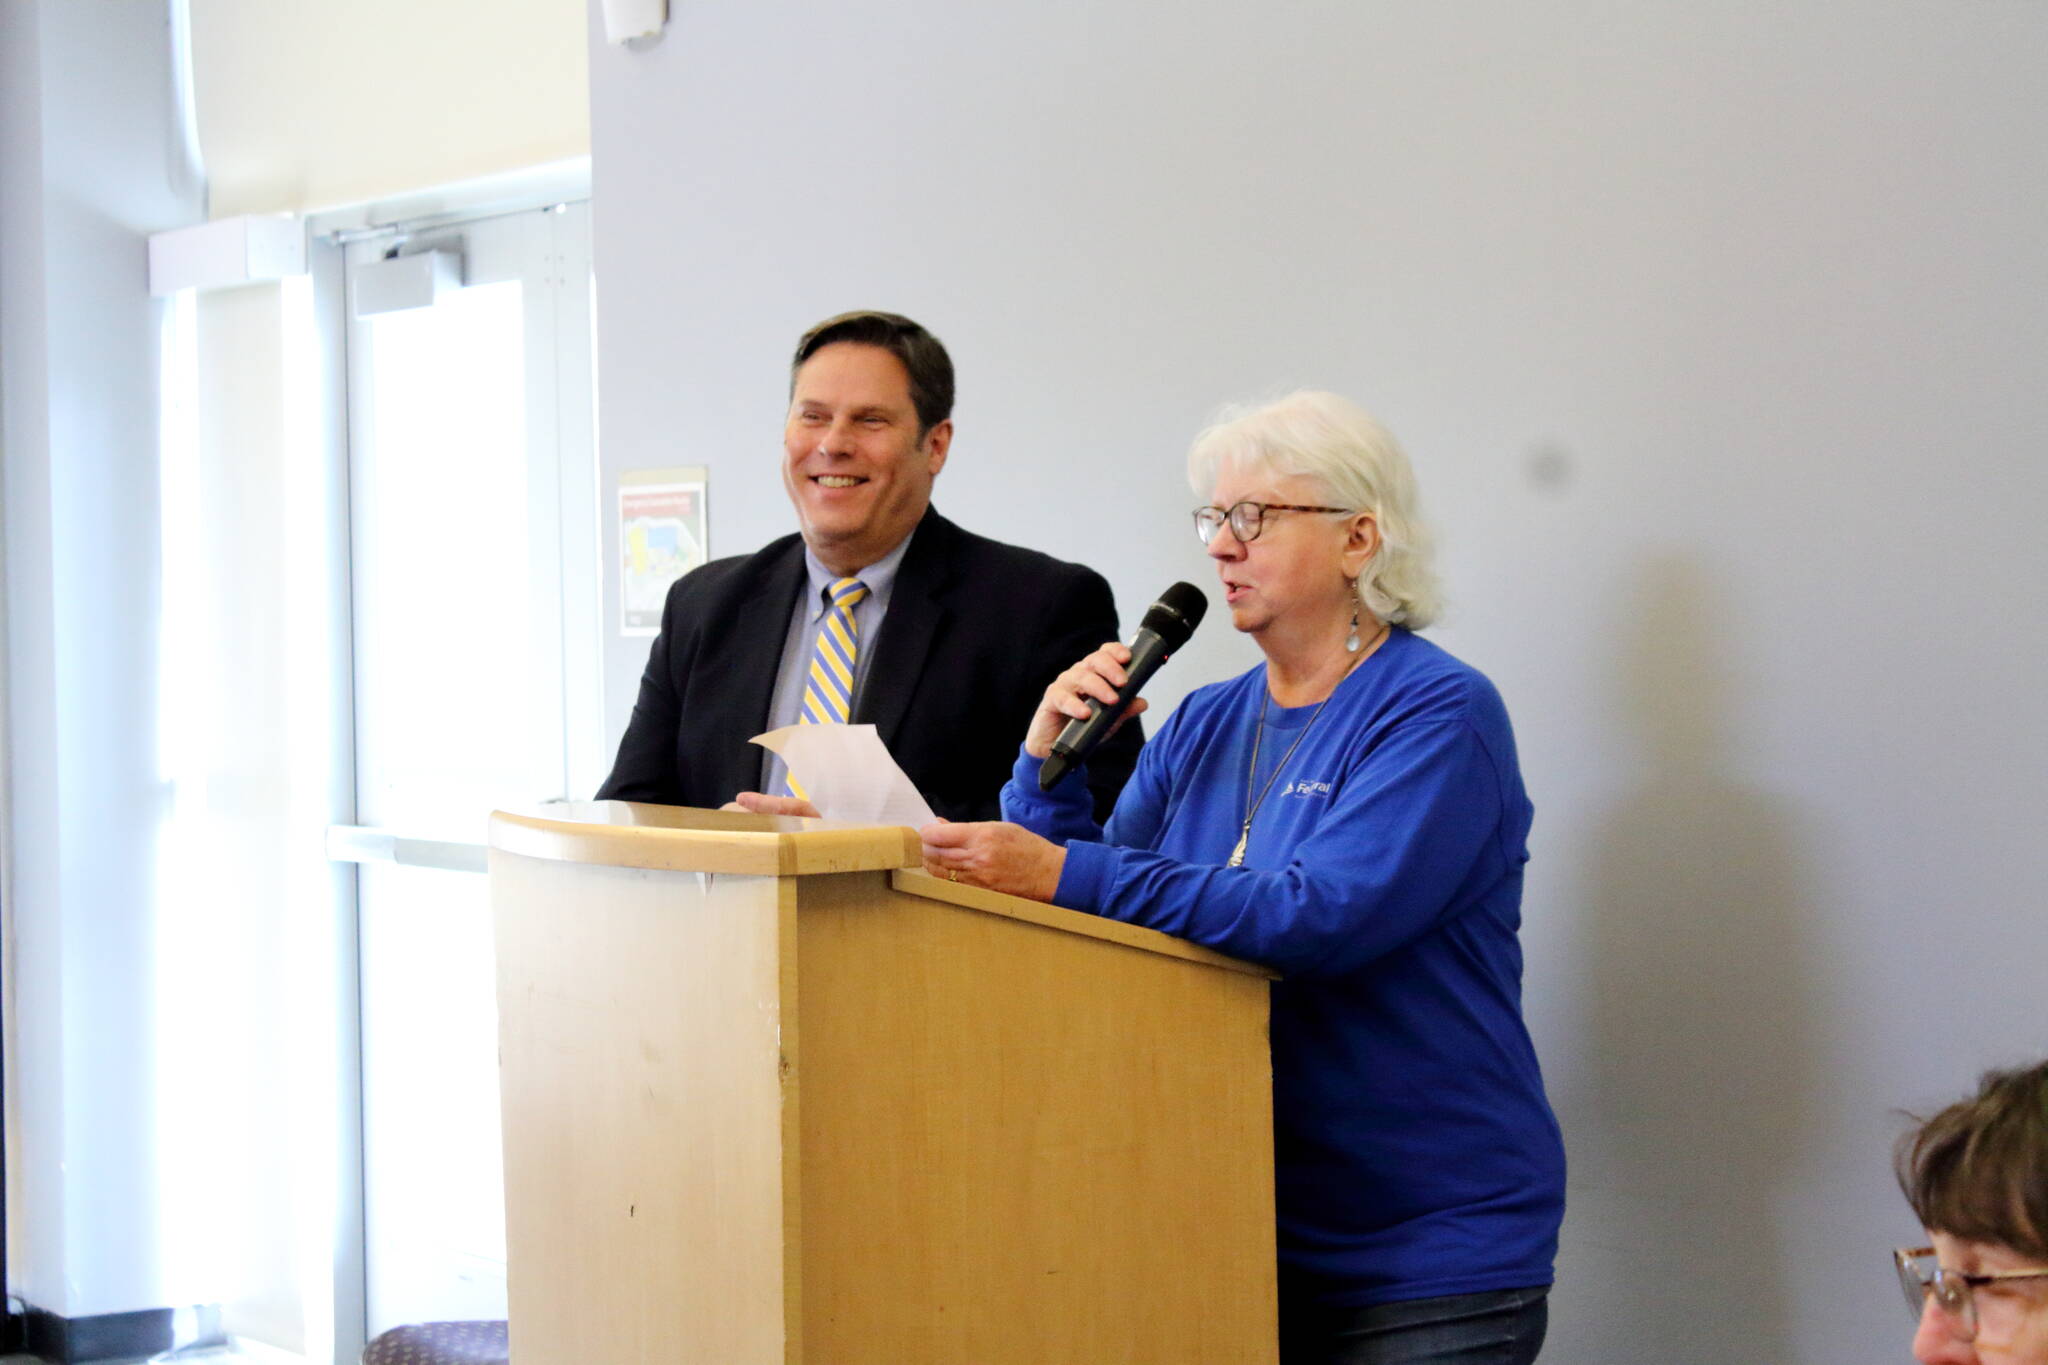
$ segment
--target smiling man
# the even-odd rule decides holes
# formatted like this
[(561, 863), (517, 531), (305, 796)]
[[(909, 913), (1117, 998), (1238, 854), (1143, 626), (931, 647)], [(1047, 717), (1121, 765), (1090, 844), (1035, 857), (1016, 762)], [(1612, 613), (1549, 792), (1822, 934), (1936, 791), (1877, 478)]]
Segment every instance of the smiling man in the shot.
[[(716, 560), (672, 586), (630, 721), (600, 798), (714, 807), (736, 799), (758, 810), (803, 810), (779, 758), (747, 742), (756, 733), (802, 720), (871, 723), (937, 814), (955, 820), (993, 819), (1021, 737), (1053, 677), (1118, 632), (1113, 598), (1104, 579), (1090, 569), (966, 532), (931, 508), (932, 490), (952, 445), (953, 369), (943, 345), (920, 325), (896, 314), (861, 311), (829, 319), (804, 334), (794, 355), (781, 471), (801, 529), (752, 555)], [(1133, 721), (1089, 759), (1089, 781), (1103, 819), (1130, 773), (1141, 739)]]

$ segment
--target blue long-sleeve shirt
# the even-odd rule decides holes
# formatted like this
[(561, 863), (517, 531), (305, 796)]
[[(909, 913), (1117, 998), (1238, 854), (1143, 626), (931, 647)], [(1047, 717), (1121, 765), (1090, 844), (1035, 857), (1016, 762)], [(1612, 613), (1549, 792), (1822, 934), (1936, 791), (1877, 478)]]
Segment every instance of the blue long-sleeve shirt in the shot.
[[(1330, 1304), (1348, 1306), (1549, 1284), (1563, 1206), (1564, 1150), (1520, 1009), (1520, 896), (1531, 816), (1505, 708), (1489, 680), (1434, 645), (1400, 629), (1340, 684), (1323, 709), (1272, 707), (1262, 667), (1190, 694), (1147, 747), (1106, 828), (1093, 824), (1084, 778), (1072, 774), (1048, 794), (1037, 789), (1038, 762), (1023, 755), (1002, 795), (1004, 816), (1067, 846), (1055, 904), (1146, 925), (1283, 972), (1272, 993), (1276, 1190), (1281, 1266), (1295, 1288)], [(1241, 830), (1247, 799), (1278, 768), (1253, 822), (1242, 867), (1225, 866)], [(1266, 720), (1255, 780), (1247, 776), (1262, 711)]]

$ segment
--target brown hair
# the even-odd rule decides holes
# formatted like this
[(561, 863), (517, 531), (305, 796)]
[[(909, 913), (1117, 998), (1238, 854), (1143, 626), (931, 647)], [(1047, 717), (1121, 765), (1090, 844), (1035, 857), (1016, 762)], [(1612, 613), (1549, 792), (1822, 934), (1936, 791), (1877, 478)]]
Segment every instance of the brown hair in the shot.
[(1901, 1189), (1924, 1227), (1961, 1239), (2000, 1245), (2048, 1263), (2048, 1060), (2027, 1068), (1986, 1073), (1975, 1096), (1951, 1105), (1905, 1134), (1898, 1143), (1895, 1166)]
[(920, 422), (920, 438), (951, 415), (955, 393), (953, 365), (943, 344), (919, 324), (899, 314), (868, 310), (842, 314), (818, 323), (801, 337), (790, 364), (792, 393), (797, 372), (812, 355), (829, 344), (847, 342), (883, 348), (897, 357), (907, 370), (910, 396)]

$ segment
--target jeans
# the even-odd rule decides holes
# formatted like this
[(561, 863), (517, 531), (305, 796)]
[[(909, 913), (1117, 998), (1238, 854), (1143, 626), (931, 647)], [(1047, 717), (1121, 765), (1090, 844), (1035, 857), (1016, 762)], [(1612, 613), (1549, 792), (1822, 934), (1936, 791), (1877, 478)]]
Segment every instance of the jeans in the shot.
[(1359, 1308), (1336, 1308), (1304, 1305), (1282, 1316), (1280, 1365), (1533, 1365), (1547, 1330), (1547, 1287), (1537, 1287), (1380, 1304)]

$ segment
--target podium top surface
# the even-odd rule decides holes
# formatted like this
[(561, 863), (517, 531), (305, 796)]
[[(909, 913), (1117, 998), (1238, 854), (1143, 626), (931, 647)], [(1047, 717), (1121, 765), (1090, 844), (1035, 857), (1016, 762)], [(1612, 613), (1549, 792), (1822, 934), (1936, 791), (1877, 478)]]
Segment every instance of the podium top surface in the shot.
[(1264, 966), (1236, 959), (1153, 929), (969, 885), (949, 883), (918, 869), (892, 871), (891, 882), (898, 890), (972, 910), (1044, 926), (1064, 932), (1115, 943), (1157, 954), (1272, 980), (1280, 979), (1280, 973)]
[(964, 908), (1267, 979), (1278, 979), (1275, 971), (1226, 956), (1149, 928), (935, 878), (922, 871), (921, 842), (912, 829), (628, 802), (557, 802), (520, 811), (494, 811), (489, 824), (491, 849), (551, 862), (671, 871), (779, 877), (886, 870), (896, 890)]
[(616, 801), (557, 803), (517, 812), (498, 810), (491, 815), (489, 842), (492, 849), (546, 860), (653, 869), (748, 875), (783, 876), (914, 868), (921, 865), (920, 841), (912, 829)]

